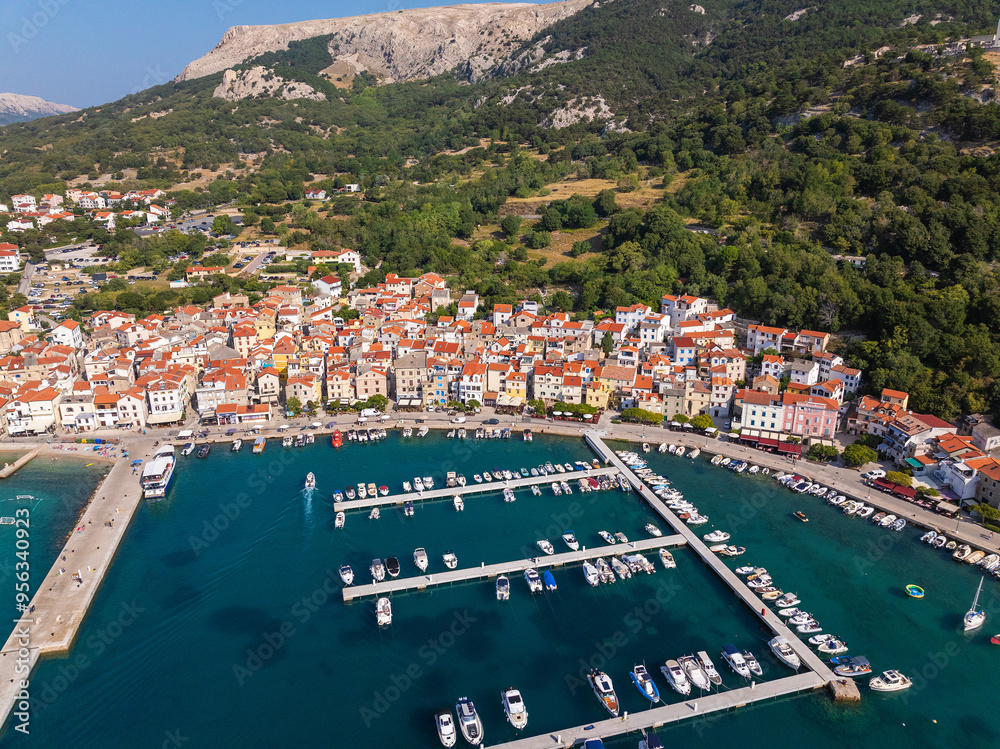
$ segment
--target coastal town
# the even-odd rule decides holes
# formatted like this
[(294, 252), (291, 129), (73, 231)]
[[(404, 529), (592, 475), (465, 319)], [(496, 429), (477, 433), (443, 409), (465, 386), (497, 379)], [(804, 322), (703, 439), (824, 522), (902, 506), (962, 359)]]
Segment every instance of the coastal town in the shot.
[[(217, 293), (204, 305), (189, 304), (144, 317), (112, 309), (59, 320), (38, 300), (11, 310), (0, 326), (0, 424), (8, 437), (51, 435), (81, 437), (108, 428), (142, 430), (195, 425), (260, 426), (281, 418), (373, 408), (400, 412), (489, 412), (583, 420), (609, 413), (617, 420), (706, 434), (784, 456), (832, 459), (857, 440), (875, 449), (888, 470), (909, 479), (896, 484), (875, 476), (879, 488), (907, 499), (926, 494), (951, 515), (964, 504), (1000, 506), (1000, 431), (978, 414), (953, 423), (908, 409), (908, 394), (890, 390), (866, 394), (864, 374), (836, 353), (836, 340), (826, 332), (771, 327), (737, 318), (734, 312), (696, 295), (663, 295), (657, 308), (637, 303), (586, 319), (547, 309), (538, 296), (486, 309), (475, 291), (449, 287), (449, 280), (431, 272), (407, 278), (391, 273), (372, 287), (357, 283), (368, 270), (359, 251), (343, 248), (309, 252), (307, 273), (269, 284), (265, 294)], [(96, 222), (133, 218), (122, 206), (144, 204), (143, 225), (154, 225), (170, 215), (160, 190), (91, 193), (70, 189), (65, 195), (11, 196), (15, 222), (60, 218), (64, 200), (89, 212)], [(243, 270), (188, 265), (182, 285), (209, 285), (213, 275)], [(35, 268), (36, 278), (80, 271), (78, 261), (53, 258)], [(1, 271), (18, 272), (25, 260), (16, 244), (0, 245)], [(316, 266), (341, 268), (343, 277), (313, 273)], [(272, 258), (278, 249), (257, 249), (260, 261)], [(246, 243), (237, 242), (232, 256), (242, 257)], [(308, 197), (323, 201), (327, 193), (313, 190)]]

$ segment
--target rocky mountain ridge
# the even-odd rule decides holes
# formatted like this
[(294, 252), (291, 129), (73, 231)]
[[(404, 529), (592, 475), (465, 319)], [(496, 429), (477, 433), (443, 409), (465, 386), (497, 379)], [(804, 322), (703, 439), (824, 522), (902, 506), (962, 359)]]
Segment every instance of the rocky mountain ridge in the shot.
[(78, 111), (77, 107), (50, 102), (36, 96), (7, 93), (0, 93), (0, 125), (28, 121), (48, 116)]

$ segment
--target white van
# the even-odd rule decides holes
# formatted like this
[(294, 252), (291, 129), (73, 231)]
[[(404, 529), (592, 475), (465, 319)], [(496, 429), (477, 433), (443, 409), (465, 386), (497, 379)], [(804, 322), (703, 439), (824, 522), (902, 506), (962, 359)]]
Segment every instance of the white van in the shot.
[(376, 417), (382, 415), (378, 409), (363, 409), (361, 412), (361, 416), (366, 418), (371, 417)]

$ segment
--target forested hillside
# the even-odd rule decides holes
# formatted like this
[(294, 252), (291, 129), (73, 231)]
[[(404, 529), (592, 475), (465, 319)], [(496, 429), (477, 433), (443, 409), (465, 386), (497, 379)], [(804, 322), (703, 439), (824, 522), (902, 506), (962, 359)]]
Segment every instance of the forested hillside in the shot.
[[(357, 247), (378, 273), (430, 270), (457, 275), (456, 285), (478, 289), (488, 304), (543, 290), (552, 305), (583, 315), (636, 300), (656, 305), (662, 293), (708, 294), (747, 317), (844, 333), (840, 346), (870, 375), (869, 386), (908, 390), (913, 407), (951, 418), (963, 411), (1000, 411), (1000, 201), (1000, 112), (995, 52), (967, 48), (960, 40), (994, 30), (1000, 3), (853, 0), (804, 7), (787, 0), (707, 0), (697, 5), (649, 0), (617, 0), (580, 11), (516, 52), (494, 77), (467, 86), (461, 72), (425, 81), (379, 86), (362, 74), (346, 89), (317, 75), (330, 61), (325, 39), (309, 40), (247, 63), (266, 65), (325, 94), (326, 101), (211, 98), (222, 75), (157, 87), (109, 105), (0, 130), (0, 195), (45, 189), (73, 178), (113, 174), (113, 185), (126, 185), (125, 169), (139, 170), (130, 184), (181, 187), (192, 172), (224, 166), (231, 172), (202, 189), (176, 192), (183, 205), (209, 205), (233, 198), (248, 208), (249, 223), (276, 222), (284, 244)], [(339, 203), (323, 214), (292, 205), (315, 176), (323, 184), (361, 181), (366, 200)], [(108, 248), (129, 264), (162, 264), (173, 240), (139, 240), (121, 231)], [(551, 243), (553, 232), (581, 230), (599, 237), (563, 255), (527, 256)], [(549, 194), (551, 184), (605, 180), (609, 189), (588, 199)], [(542, 222), (500, 225), (515, 199), (541, 204)], [(630, 201), (637, 187), (656, 183), (656, 200)], [(588, 105), (606, 113), (592, 122), (573, 113)], [(718, 235), (693, 234), (684, 226), (694, 222), (717, 229)], [(833, 255), (859, 256), (859, 268)], [(565, 128), (549, 128), (557, 111)]]

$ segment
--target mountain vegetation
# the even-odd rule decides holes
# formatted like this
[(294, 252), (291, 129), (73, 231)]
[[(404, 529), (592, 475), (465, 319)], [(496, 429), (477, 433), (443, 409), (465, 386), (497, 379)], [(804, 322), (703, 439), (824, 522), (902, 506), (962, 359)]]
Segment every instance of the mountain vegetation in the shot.
[[(0, 195), (61, 189), (68, 181), (168, 188), (184, 208), (237, 200), (252, 231), (275, 232), (286, 245), (357, 248), (374, 271), (362, 282), (375, 282), (387, 272), (437, 271), (482, 294), (487, 307), (533, 294), (582, 317), (637, 300), (658, 307), (662, 293), (701, 293), (765, 323), (833, 331), (843, 352), (867, 373), (867, 387), (908, 390), (913, 408), (951, 418), (962, 412), (1000, 412), (1000, 176), (997, 56), (961, 41), (993, 30), (998, 7), (959, 0), (950, 2), (854, 0), (804, 7), (788, 0), (703, 0), (699, 6), (650, 0), (619, 0), (590, 7), (552, 26), (511, 56), (495, 76), (470, 85), (461, 73), (380, 87), (362, 73), (346, 88), (319, 75), (332, 62), (325, 37), (305, 40), (237, 67), (262, 65), (325, 94), (326, 101), (250, 98), (235, 102), (212, 98), (222, 74), (156, 87), (98, 108), (4, 128)], [(105, 246), (115, 263), (162, 262), (182, 239), (141, 240), (121, 231)], [(339, 198), (317, 210), (304, 204), (304, 185), (331, 188), (361, 182), (364, 199)], [(573, 185), (598, 180), (605, 188), (597, 195), (573, 195)], [(547, 250), (564, 233), (582, 238), (563, 254)], [(655, 200), (631, 199), (653, 185)], [(219, 176), (191, 187), (201, 171)]]

